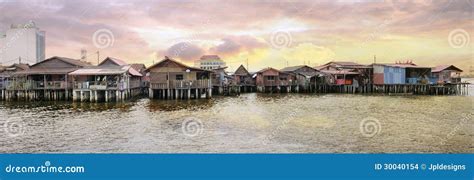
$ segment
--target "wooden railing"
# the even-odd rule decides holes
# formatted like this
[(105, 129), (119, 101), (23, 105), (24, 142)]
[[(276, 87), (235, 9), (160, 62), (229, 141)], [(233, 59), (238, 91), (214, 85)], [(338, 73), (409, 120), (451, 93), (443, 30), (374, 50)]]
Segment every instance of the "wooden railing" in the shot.
[(26, 81), (9, 81), (6, 85), (6, 89), (9, 90), (29, 90), (48, 89), (61, 89), (72, 88), (72, 83), (68, 83), (65, 81), (45, 81), (47, 82), (41, 81), (35, 81), (30, 80)]
[(293, 85), (297, 85), (297, 82), (295, 81), (291, 81), (290, 83), (290, 81), (274, 80), (264, 80), (263, 83), (264, 86), (284, 86)]
[[(83, 89), (100, 90), (104, 90), (109, 89), (113, 90), (118, 89), (122, 90), (127, 89), (128, 85), (127, 86), (127, 82), (104, 81), (103, 81), (86, 81), (82, 82), (78, 82), (74, 83), (74, 89)], [(141, 87), (140, 81), (130, 81), (130, 85), (129, 88), (137, 88)]]
[(236, 84), (241, 85), (248, 86), (255, 85), (255, 82), (251, 80), (246, 80), (242, 82), (239, 82)]
[(0, 89), (6, 89), (7, 85), (9, 82), (10, 81), (1, 81), (0, 84)]
[(136, 88), (140, 88), (142, 86), (141, 81), (137, 80), (132, 80), (134, 81), (130, 81), (130, 87), (131, 89)]
[(60, 89), (71, 88), (71, 83), (67, 84), (67, 82), (65, 81), (46, 81), (46, 85), (44, 82), (39, 81), (35, 81), (34, 86), (35, 89)]
[(211, 80), (205, 79), (203, 80), (174, 80), (167, 82), (152, 82), (150, 83), (150, 87), (153, 89), (185, 89), (192, 88), (190, 89), (201, 88), (211, 88)]

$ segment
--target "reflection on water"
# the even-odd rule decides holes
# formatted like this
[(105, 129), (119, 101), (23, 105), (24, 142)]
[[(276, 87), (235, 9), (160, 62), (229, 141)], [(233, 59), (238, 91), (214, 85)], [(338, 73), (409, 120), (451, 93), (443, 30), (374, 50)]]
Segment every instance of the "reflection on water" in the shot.
[[(0, 152), (166, 152), (317, 152), (461, 152), (474, 153), (472, 112), (473, 96), (397, 96), (329, 94), (325, 95), (303, 94), (256, 94), (252, 93), (234, 97), (215, 97), (211, 99), (180, 101), (172, 100), (168, 101), (152, 100), (145, 98), (123, 103), (81, 103), (59, 102), (0, 102), (0, 145)], [(363, 123), (368, 119), (375, 122), (375, 132), (366, 132), (374, 129), (363, 129)], [(189, 128), (183, 126), (188, 120), (193, 122)], [(188, 131), (200, 132), (190, 136)]]

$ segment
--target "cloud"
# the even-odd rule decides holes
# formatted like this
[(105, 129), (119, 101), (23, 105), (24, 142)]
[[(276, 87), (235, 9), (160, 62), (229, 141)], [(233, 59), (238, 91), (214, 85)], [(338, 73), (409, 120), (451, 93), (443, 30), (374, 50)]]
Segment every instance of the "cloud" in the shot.
[(319, 64), (332, 60), (335, 56), (335, 51), (334, 53), (331, 49), (324, 47), (315, 45), (311, 43), (303, 43), (295, 46), (295, 47), (284, 49), (281, 51), (281, 55), (287, 62), (288, 60), (289, 65), (310, 64)]
[[(295, 55), (294, 59), (306, 59), (298, 49), (308, 49), (307, 54), (312, 54), (315, 50), (326, 52), (323, 47), (330, 49), (339, 56), (371, 57), (391, 50), (397, 42), (411, 45), (408, 53), (390, 54), (392, 56), (409, 54), (414, 51), (422, 57), (436, 57), (432, 53), (423, 49), (424, 44), (416, 38), (446, 42), (448, 32), (458, 28), (464, 29), (472, 35), (472, 1), (468, 0), (411, 1), (405, 0), (316, 1), (312, 0), (290, 1), (262, 1), (258, 0), (226, 1), (205, 0), (193, 1), (178, 1), (166, 0), (162, 1), (144, 0), (130, 1), (118, 0), (104, 1), (88, 0), (78, 1), (56, 0), (41, 0), (32, 2), (27, 0), (11, 1), (0, 1), (0, 31), (7, 29), (11, 23), (23, 23), (33, 20), (41, 29), (46, 31), (46, 56), (57, 55), (75, 57), (79, 57), (80, 49), (85, 48), (92, 52), (96, 51), (91, 40), (92, 33), (102, 27), (113, 31), (115, 39), (115, 46), (101, 51), (101, 56), (112, 56), (124, 59), (151, 61), (156, 50), (162, 55), (174, 55), (177, 50), (182, 51), (177, 58), (187, 61), (194, 60), (204, 53), (218, 54), (228, 59), (242, 60), (253, 55), (250, 61), (262, 61), (263, 66), (281, 65), (288, 56)], [(291, 33), (292, 43), (290, 50), (273, 51), (265, 41), (275, 29), (288, 29)], [(428, 45), (441, 50), (442, 56), (450, 53), (442, 43)], [(457, 49), (454, 53), (472, 56), (471, 52), (460, 51), (472, 48), (472, 43), (463, 49)], [(370, 39), (365, 48), (361, 51), (360, 44), (365, 42)], [(192, 37), (188, 44), (178, 42)], [(269, 52), (273, 61), (266, 59)], [(458, 60), (457, 56), (452, 56), (454, 61)], [(390, 39), (387, 37), (403, 37)], [(417, 57), (406, 57), (413, 59)]]
[(200, 58), (205, 52), (202, 48), (196, 45), (189, 42), (182, 42), (175, 44), (168, 48), (165, 52), (161, 52), (160, 54), (185, 61), (191, 62), (196, 60)]
[(212, 53), (216, 54), (229, 55), (234, 55), (243, 51), (253, 51), (254, 49), (266, 47), (266, 44), (262, 42), (256, 38), (252, 36), (249, 36), (243, 35), (241, 36), (229, 36), (225, 38), (221, 39), (222, 43), (214, 47), (211, 47), (209, 51)]

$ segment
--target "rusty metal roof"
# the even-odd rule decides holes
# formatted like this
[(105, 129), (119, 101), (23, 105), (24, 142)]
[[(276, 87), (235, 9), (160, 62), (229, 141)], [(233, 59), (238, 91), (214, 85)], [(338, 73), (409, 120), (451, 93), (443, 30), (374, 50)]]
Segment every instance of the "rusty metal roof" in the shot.
[(166, 56), (164, 57), (166, 58), (154, 64), (146, 69), (147, 71), (167, 61), (169, 61), (177, 64), (188, 69), (198, 71), (212, 72), (212, 71), (199, 68), (189, 66), (177, 61), (170, 58)]
[(98, 66), (102, 65), (104, 63), (108, 60), (112, 61), (114, 63), (119, 66), (123, 66), (128, 65), (125, 61), (115, 58), (111, 57), (108, 57), (102, 61)]
[(120, 68), (115, 68), (105, 67), (107, 68), (102, 67), (84, 68), (76, 70), (68, 74), (71, 75), (109, 75), (122, 74), (127, 72), (132, 75), (135, 76), (141, 76), (143, 75), (134, 69), (129, 65), (125, 66), (121, 66)]
[(360, 73), (351, 71), (346, 69), (342, 69), (344, 70), (321, 70), (321, 72), (331, 74), (338, 74), (336, 75), (345, 74), (355, 74), (353, 75), (357, 74), (361, 74)]
[(440, 72), (447, 69), (456, 70), (456, 71), (463, 72), (462, 70), (453, 65), (441, 65), (437, 66), (433, 68), (432, 67), (432, 72)]

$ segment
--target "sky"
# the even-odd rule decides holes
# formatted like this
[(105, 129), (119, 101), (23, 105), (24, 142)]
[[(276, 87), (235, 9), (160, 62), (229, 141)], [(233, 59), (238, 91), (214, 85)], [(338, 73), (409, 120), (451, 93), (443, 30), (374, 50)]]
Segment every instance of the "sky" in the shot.
[(123, 0), (71, 1), (49, 0), (25, 1), (0, 0), (0, 31), (5, 31), (12, 24), (35, 22), (36, 26), (46, 32), (46, 57), (57, 56), (80, 58), (82, 49), (87, 50), (87, 60), (95, 64), (97, 60), (97, 50), (101, 60), (108, 56), (118, 58), (131, 63), (143, 63), (148, 66), (168, 56), (190, 65), (201, 56), (207, 54), (217, 54), (226, 62), (231, 72), (239, 66), (248, 62), (251, 72), (267, 67), (282, 68), (286, 66), (305, 65), (316, 66), (331, 61), (351, 61), (364, 64), (376, 63), (391, 63), (410, 60), (421, 66), (434, 66), (444, 64), (453, 64), (468, 72), (474, 60), (473, 48), (474, 20), (473, 12), (474, 0), (421, 0), (417, 1), (405, 0), (358, 0), (306, 1), (288, 0), (284, 1), (262, 0), (249, 1), (245, 0), (234, 1), (226, 0), (180, 0)]

